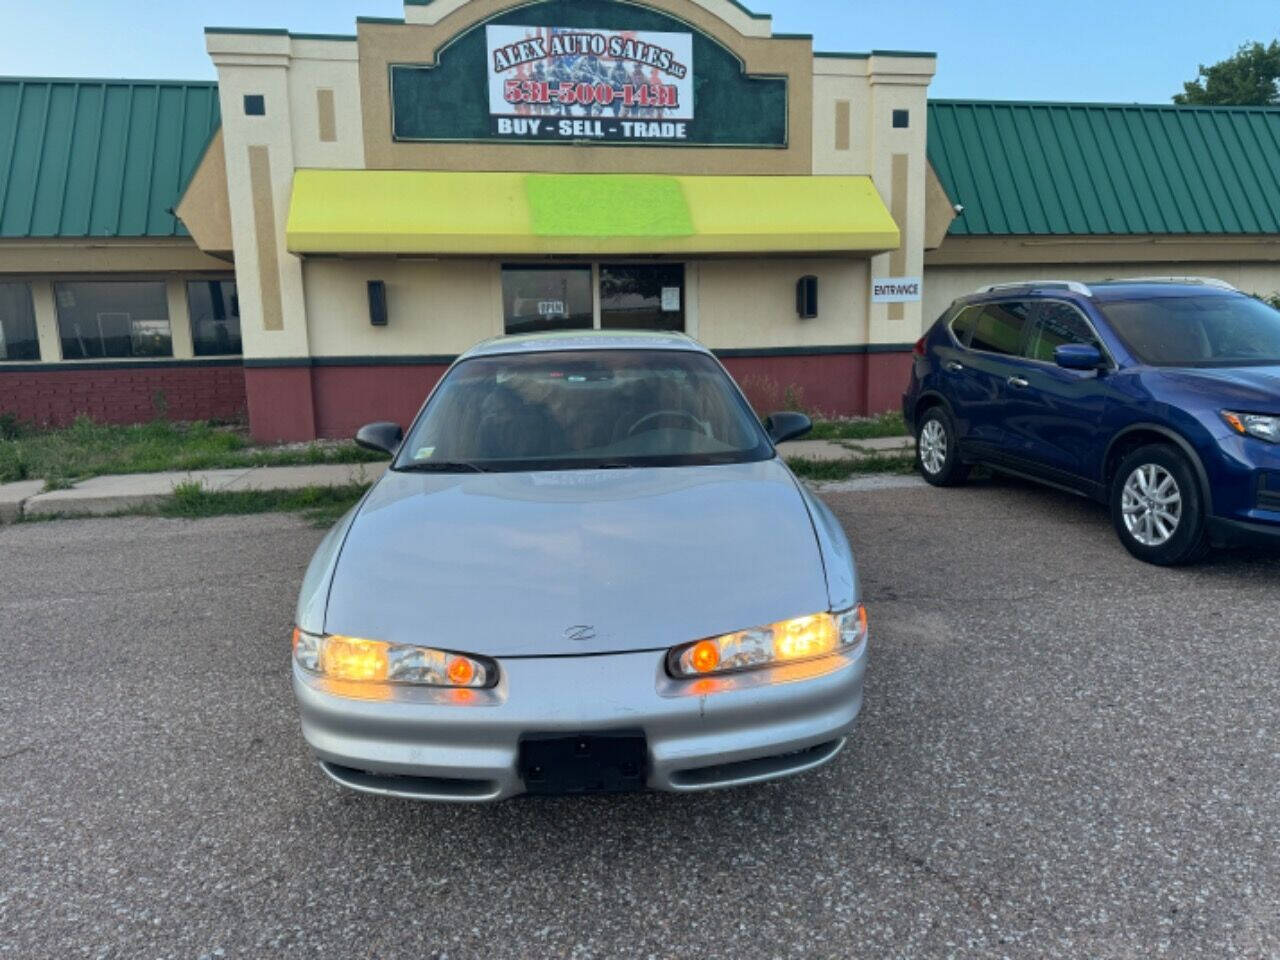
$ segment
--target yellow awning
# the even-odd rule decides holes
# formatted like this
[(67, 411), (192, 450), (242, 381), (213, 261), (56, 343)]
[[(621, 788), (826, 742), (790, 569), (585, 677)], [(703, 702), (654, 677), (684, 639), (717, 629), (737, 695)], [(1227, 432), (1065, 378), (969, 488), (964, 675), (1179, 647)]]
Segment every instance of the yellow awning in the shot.
[(876, 253), (898, 248), (899, 231), (869, 176), (694, 176), (490, 173), (303, 169), (296, 172), (287, 227), (288, 250), (297, 254), (576, 255), (852, 252)]

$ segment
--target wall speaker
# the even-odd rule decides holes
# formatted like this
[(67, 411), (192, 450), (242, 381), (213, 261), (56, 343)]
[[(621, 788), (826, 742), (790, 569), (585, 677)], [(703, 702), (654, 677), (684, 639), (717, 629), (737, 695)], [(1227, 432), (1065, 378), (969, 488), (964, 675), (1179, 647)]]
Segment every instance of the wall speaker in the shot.
[(370, 322), (372, 326), (388, 326), (387, 298), (385, 282), (380, 280), (369, 280), (368, 285), (368, 295)]
[(800, 277), (797, 283), (796, 294), (796, 305), (797, 313), (801, 319), (810, 319), (818, 316), (818, 277), (811, 275)]

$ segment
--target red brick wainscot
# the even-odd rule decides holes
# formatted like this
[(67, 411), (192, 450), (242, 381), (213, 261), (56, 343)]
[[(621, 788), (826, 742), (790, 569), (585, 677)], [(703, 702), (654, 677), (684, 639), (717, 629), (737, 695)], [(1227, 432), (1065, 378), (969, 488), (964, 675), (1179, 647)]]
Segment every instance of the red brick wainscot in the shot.
[(454, 358), (448, 357), (316, 358), (293, 361), (251, 360), (246, 363), (245, 374), (251, 434), (259, 442), (290, 442), (320, 438), (350, 438), (365, 423), (383, 420), (394, 421), (407, 428), (426, 397)]
[[(407, 427), (453, 358), (452, 356), (369, 358), (326, 357), (246, 361), (245, 380), (251, 432), (255, 440), (266, 443), (303, 441), (318, 438), (351, 438), (362, 424), (387, 419)], [(885, 347), (786, 348), (775, 350), (731, 350), (716, 351), (758, 411), (767, 412), (798, 407), (825, 416), (859, 416), (899, 409), (911, 362), (910, 344)]]
[(911, 344), (816, 348), (781, 348), (773, 350), (730, 350), (716, 351), (722, 362), (742, 388), (757, 411), (764, 413), (798, 408), (811, 413), (826, 416), (867, 416), (900, 409), (902, 394), (906, 388), (912, 361)]
[(161, 417), (177, 421), (242, 419), (246, 410), (245, 376), (239, 358), (225, 360), (82, 362), (0, 364), (0, 414), (12, 414), (17, 420), (62, 427), (82, 414), (98, 422), (122, 424), (145, 422)]

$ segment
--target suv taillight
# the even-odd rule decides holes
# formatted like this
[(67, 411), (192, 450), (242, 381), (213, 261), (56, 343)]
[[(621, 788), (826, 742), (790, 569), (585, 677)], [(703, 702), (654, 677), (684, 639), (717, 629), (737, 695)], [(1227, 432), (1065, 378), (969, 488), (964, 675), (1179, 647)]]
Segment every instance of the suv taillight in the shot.
[(917, 340), (913, 347), (913, 354), (917, 357), (923, 357), (925, 354), (926, 337), (923, 336)]

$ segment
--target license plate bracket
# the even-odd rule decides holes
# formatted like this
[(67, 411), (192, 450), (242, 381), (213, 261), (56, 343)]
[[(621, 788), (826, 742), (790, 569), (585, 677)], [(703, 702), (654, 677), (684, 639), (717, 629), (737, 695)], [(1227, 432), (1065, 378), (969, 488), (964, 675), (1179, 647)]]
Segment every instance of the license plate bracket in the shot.
[(529, 794), (578, 794), (635, 792), (644, 789), (647, 777), (648, 755), (646, 738), (642, 731), (627, 730), (601, 733), (564, 734), (560, 733), (536, 733), (523, 736), (520, 741), (519, 772)]

